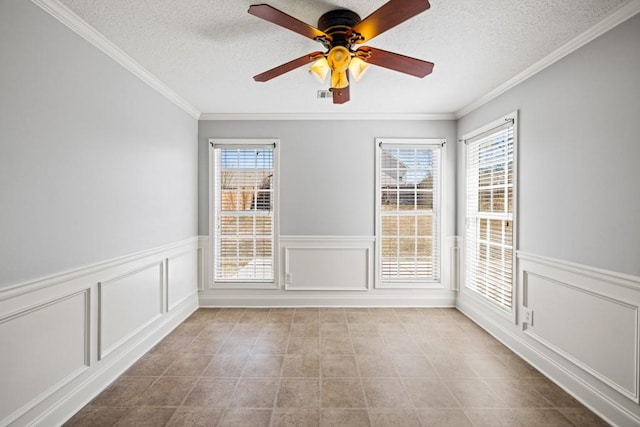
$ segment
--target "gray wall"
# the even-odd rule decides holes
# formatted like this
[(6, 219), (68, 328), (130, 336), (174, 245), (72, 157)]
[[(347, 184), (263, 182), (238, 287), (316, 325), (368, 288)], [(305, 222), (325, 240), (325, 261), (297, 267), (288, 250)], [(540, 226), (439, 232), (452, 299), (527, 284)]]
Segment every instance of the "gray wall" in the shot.
[[(448, 142), (445, 163), (445, 200), (447, 212), (454, 219), (455, 205), (455, 121), (340, 121), (201, 121), (199, 125), (199, 182), (200, 200), (199, 231), (201, 235), (207, 235), (209, 230), (208, 147), (208, 138), (253, 138), (272, 137), (280, 139), (280, 235), (299, 235), (374, 236), (375, 183), (375, 137), (399, 137), (446, 138)], [(445, 236), (455, 234), (455, 221), (449, 221)]]
[(24, 0), (1, 0), (0, 9), (0, 170), (0, 287), (188, 238), (197, 235), (197, 121), (178, 108), (127, 71), (32, 3)]
[[(462, 135), (516, 109), (520, 110), (519, 151), (519, 249), (527, 252), (640, 276), (640, 15), (637, 15), (489, 103), (459, 120), (457, 134)], [(462, 213), (458, 213), (458, 229), (462, 230)]]

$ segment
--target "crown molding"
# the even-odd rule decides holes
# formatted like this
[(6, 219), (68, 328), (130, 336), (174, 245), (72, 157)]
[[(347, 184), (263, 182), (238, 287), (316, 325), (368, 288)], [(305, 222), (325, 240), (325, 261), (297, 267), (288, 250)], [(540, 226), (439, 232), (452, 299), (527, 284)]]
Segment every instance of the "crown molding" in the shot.
[(158, 92), (190, 115), (197, 119), (200, 117), (200, 111), (179, 95), (172, 90), (104, 36), (57, 0), (30, 0), (35, 4), (90, 43)]
[(485, 104), (553, 64), (613, 28), (627, 20), (640, 12), (640, 0), (632, 0), (619, 8), (601, 21), (578, 36), (554, 51), (542, 59), (488, 93), (455, 112), (455, 118), (459, 119)]
[(239, 113), (235, 114), (219, 113), (202, 113), (199, 119), (205, 121), (224, 121), (245, 120), (250, 121), (265, 120), (269, 121), (274, 120), (426, 120), (430, 121), (447, 120), (455, 120), (455, 113)]

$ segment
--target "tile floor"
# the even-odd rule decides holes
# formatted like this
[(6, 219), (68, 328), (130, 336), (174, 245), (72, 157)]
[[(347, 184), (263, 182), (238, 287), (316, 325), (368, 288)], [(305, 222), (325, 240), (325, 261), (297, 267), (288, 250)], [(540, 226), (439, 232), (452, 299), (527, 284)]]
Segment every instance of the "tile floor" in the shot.
[(67, 422), (66, 426), (355, 426), (576, 426), (583, 427), (608, 425), (601, 420), (455, 309), (304, 308), (300, 309), (200, 309), (145, 355), (111, 385)]

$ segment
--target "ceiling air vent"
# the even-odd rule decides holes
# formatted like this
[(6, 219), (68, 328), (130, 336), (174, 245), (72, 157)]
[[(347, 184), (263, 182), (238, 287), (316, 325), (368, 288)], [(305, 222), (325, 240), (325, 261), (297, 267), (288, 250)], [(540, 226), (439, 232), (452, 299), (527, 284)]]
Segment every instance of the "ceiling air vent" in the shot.
[(333, 95), (331, 91), (329, 90), (318, 90), (317, 93), (317, 98), (320, 99), (333, 99)]

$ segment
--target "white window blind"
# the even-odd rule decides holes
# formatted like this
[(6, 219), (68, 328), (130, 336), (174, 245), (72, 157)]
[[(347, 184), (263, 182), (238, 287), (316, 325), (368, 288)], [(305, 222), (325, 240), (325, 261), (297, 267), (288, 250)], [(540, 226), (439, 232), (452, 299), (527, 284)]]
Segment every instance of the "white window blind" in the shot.
[(504, 124), (467, 141), (466, 154), (466, 193), (465, 280), (466, 287), (476, 292), (506, 311), (511, 311), (513, 306), (514, 214), (514, 122), (511, 120)]
[(403, 144), (381, 143), (378, 166), (379, 170), (378, 231), (380, 245), (379, 258), (379, 274), (381, 282), (417, 282), (440, 281), (440, 156), (442, 144)]
[(273, 189), (274, 159), (274, 145), (256, 146), (230, 146), (218, 145), (214, 146), (214, 209), (215, 215), (214, 278), (215, 282), (274, 282), (274, 193)]

